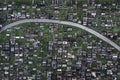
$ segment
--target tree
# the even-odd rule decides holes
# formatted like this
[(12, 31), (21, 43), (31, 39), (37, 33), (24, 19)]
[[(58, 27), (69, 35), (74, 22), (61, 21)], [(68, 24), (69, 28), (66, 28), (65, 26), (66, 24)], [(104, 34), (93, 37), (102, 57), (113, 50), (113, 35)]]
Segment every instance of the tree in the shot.
[(19, 5), (23, 4), (30, 5), (32, 4), (32, 0), (14, 0), (15, 3)]
[(83, 5), (81, 4), (87, 3), (87, 0), (77, 0), (77, 6), (80, 7)]
[(94, 1), (98, 4), (110, 4), (115, 3), (116, 0), (96, 0)]

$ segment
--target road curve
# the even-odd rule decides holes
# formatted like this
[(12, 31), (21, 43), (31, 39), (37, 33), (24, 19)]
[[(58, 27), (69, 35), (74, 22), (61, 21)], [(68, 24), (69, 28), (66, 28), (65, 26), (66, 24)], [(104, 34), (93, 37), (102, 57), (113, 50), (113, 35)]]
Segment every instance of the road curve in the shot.
[(66, 25), (73, 26), (80, 28), (96, 36), (101, 39), (115, 48), (119, 51), (120, 51), (120, 46), (115, 43), (109, 39), (97, 32), (89, 28), (79, 24), (73, 22), (65, 21), (56, 20), (46, 19), (23, 19), (25, 20), (20, 20), (7, 25), (0, 30), (0, 33), (7, 29), (20, 24), (25, 23), (32, 22), (36, 22), (49, 23), (54, 23)]

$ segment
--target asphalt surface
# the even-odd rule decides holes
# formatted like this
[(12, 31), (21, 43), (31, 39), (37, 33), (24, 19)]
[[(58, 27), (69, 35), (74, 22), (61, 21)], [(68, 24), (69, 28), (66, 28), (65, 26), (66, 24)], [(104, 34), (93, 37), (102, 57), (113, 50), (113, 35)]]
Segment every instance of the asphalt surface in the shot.
[(65, 21), (56, 20), (46, 19), (27, 19), (23, 20), (20, 20), (7, 25), (3, 27), (0, 31), (0, 33), (7, 29), (20, 24), (30, 22), (36, 22), (49, 23), (54, 23), (66, 25), (73, 26), (80, 28), (96, 36), (101, 39), (115, 48), (119, 51), (120, 51), (120, 46), (115, 43), (106, 37), (95, 31), (89, 28), (79, 24), (73, 22)]

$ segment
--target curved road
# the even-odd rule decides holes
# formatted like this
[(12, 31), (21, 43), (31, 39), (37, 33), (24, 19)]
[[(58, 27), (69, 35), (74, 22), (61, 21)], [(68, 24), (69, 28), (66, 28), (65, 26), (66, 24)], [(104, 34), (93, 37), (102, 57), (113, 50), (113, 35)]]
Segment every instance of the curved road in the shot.
[(115, 48), (119, 51), (120, 51), (120, 46), (119, 46), (109, 39), (97, 32), (89, 28), (79, 24), (73, 22), (65, 21), (56, 20), (46, 19), (27, 19), (23, 20), (17, 21), (7, 25), (0, 30), (0, 33), (7, 29), (12, 27), (16, 25), (22, 24), (23, 23), (32, 22), (36, 22), (49, 23), (54, 23), (66, 25), (73, 26), (80, 28), (98, 37), (109, 44)]

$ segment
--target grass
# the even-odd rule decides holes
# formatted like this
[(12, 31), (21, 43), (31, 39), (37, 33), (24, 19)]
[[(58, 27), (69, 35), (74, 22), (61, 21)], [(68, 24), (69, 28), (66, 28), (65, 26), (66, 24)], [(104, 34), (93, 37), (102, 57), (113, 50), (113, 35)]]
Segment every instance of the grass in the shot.
[(66, 10), (64, 9), (60, 9), (59, 12), (58, 16), (60, 19), (61, 20), (65, 17), (66, 13)]
[(82, 19), (83, 11), (81, 8), (77, 10), (77, 15), (80, 20)]
[(120, 36), (120, 26), (115, 26), (117, 27), (113, 27), (113, 32), (118, 33)]
[[(8, 33), (12, 34), (14, 33), (16, 35), (24, 35), (25, 32), (23, 31), (26, 29), (30, 30), (34, 29), (40, 31), (38, 32), (43, 32), (44, 36), (44, 38), (40, 40), (39, 37), (35, 37), (35, 40), (39, 40), (41, 44), (36, 50), (37, 50), (37, 52), (31, 51), (30, 50), (28, 55), (32, 55), (33, 56), (35, 54), (40, 57), (42, 57), (42, 60), (47, 61), (48, 59), (48, 52), (47, 50), (48, 42), (53, 40), (52, 37), (49, 32), (49, 26), (48, 24), (44, 24), (44, 27), (42, 28), (39, 27), (40, 24), (36, 25), (35, 23), (25, 23), (27, 24), (18, 25), (22, 27), (18, 30), (13, 31), (13, 30), (10, 32)], [(62, 33), (62, 36), (66, 37), (67, 35), (71, 34), (78, 33), (78, 37), (77, 37), (76, 41), (78, 45), (78, 47), (82, 47), (82, 51), (83, 50), (87, 51), (85, 52), (89, 54), (91, 50), (89, 50), (87, 49), (87, 45), (86, 45), (83, 43), (84, 39), (83, 34), (86, 32), (83, 30), (79, 29), (75, 27), (74, 27), (72, 32), (67, 32), (67, 30), (68, 26), (64, 26), (62, 29), (60, 25), (61, 30), (60, 28), (60, 30), (56, 30), (52, 33), (60, 34), (58, 33)], [(31, 57), (34, 59), (30, 60), (34, 63), (32, 65), (28, 65), (24, 63), (20, 64), (21, 65), (24, 67), (24, 66), (28, 66), (30, 70), (33, 68), (37, 68), (35, 69), (40, 70), (44, 72), (47, 71), (52, 70), (52, 67), (50, 66), (44, 66), (38, 65), (42, 63), (42, 61), (38, 62), (37, 59), (37, 57)], [(99, 41), (99, 38), (96, 37), (88, 33), (86, 33), (87, 37), (89, 43), (93, 41), (91, 40), (95, 40), (94, 39)], [(72, 49), (72, 46), (70, 46), (67, 48), (69, 53), (70, 50), (72, 54), (72, 50), (75, 56), (75, 54), (80, 54), (77, 51), (77, 49)], [(22, 45), (23, 45), (27, 42), (26, 39), (26, 38), (22, 40), (22, 39), (15, 40)], [(4, 36), (6, 32), (6, 31), (2, 33), (4, 34), (0, 34), (1, 37), (0, 37), (1, 41), (0, 39), (1, 43), (4, 42), (4, 39), (2, 37), (5, 37), (5, 40), (7, 40), (7, 38)], [(106, 59), (103, 59), (98, 57), (97, 59), (101, 61), (102, 61), (103, 65), (104, 64), (106, 63)], [(75, 64), (75, 60), (71, 59), (69, 59), (69, 61), (70, 63), (71, 61), (72, 65), (69, 66), (74, 66)], [(13, 64), (14, 62), (14, 58), (10, 60), (10, 64)], [(42, 80), (46, 80), (46, 78), (43, 74), (42, 76)], [(55, 48), (59, 48), (58, 47), (57, 45), (52, 46), (54, 47), (54, 49), (55, 51)], [(39, 72), (35, 71), (33, 72), (32, 73), (32, 74), (36, 74)], [(54, 55), (52, 56), (56, 56), (56, 53), (58, 52), (54, 51), (54, 53), (53, 53)], [(0, 62), (4, 62), (4, 59), (1, 58)], [(24, 58), (24, 60), (28, 62), (28, 59)], [(42, 48), (43, 52), (40, 52)], [(33, 75), (25, 74), (31, 76)], [(90, 35), (91, 35), (91, 37), (87, 36)], [(31, 45), (33, 48), (32, 44), (31, 42)], [(51, 63), (50, 61), (49, 63)]]

